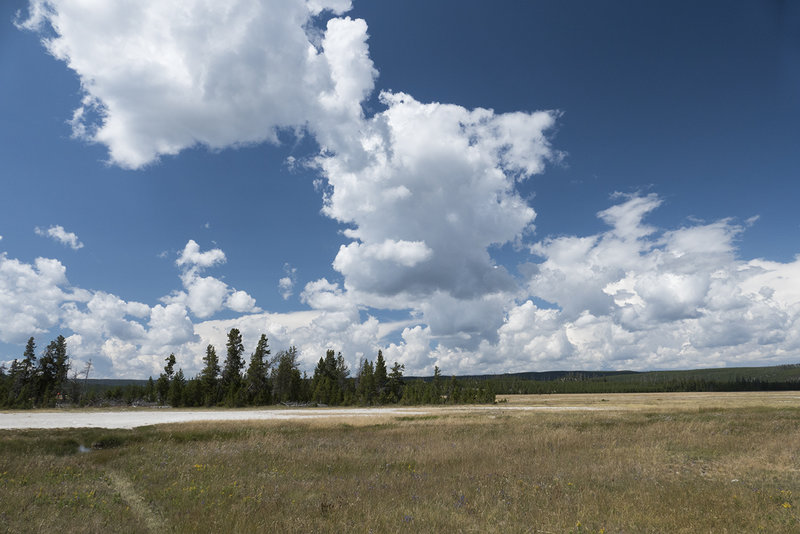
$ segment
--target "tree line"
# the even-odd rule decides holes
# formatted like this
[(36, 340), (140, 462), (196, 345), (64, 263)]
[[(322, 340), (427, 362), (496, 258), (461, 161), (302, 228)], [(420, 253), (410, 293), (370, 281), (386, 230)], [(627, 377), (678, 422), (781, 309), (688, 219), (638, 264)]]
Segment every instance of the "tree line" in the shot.
[(22, 359), (14, 359), (7, 373), (4, 366), (0, 366), (0, 406), (18, 408), (53, 407), (64, 398), (63, 388), (67, 381), (67, 376), (70, 366), (65, 338), (59, 334), (57, 339), (50, 342), (40, 357), (37, 357), (34, 338), (30, 337), (26, 344)]
[(444, 379), (437, 366), (431, 379), (408, 379), (404, 376), (405, 366), (397, 362), (388, 367), (380, 349), (374, 361), (362, 359), (353, 374), (341, 353), (329, 349), (319, 360), (311, 377), (300, 371), (298, 350), (295, 346), (272, 355), (266, 335), (261, 335), (247, 362), (241, 332), (233, 327), (228, 333), (224, 361), (221, 362), (213, 345), (207, 346), (201, 371), (193, 378), (186, 377), (174, 354), (167, 356), (162, 373), (155, 379), (151, 376), (145, 385), (120, 386), (100, 392), (85, 387), (92, 362), (80, 373), (74, 371), (68, 380), (70, 364), (63, 335), (50, 344), (42, 357), (37, 360), (34, 339), (30, 338), (22, 360), (14, 360), (8, 373), (0, 365), (0, 406), (18, 408), (47, 407), (62, 404), (82, 405), (109, 402), (131, 404), (156, 404), (177, 407), (223, 406), (234, 407), (280, 404), (338, 406), (399, 404), (493, 403), (495, 395), (490, 385), (472, 380)]
[(297, 349), (293, 346), (272, 356), (267, 337), (262, 333), (245, 369), (245, 352), (240, 331), (234, 327), (228, 333), (225, 361), (220, 363), (214, 345), (208, 345), (203, 359), (204, 367), (195, 378), (187, 380), (181, 368), (175, 371), (176, 359), (172, 354), (165, 361), (164, 372), (154, 381), (151, 377), (143, 392), (143, 397), (152, 402), (173, 406), (257, 406), (280, 404), (335, 406), (401, 404), (486, 403), (494, 402), (495, 397), (490, 388), (459, 383), (454, 377), (446, 384), (437, 366), (432, 381), (418, 379), (408, 380), (404, 377), (405, 365), (395, 362), (389, 369), (380, 349), (375, 360), (362, 359), (354, 376), (342, 354), (329, 349), (319, 360), (311, 377), (299, 370)]

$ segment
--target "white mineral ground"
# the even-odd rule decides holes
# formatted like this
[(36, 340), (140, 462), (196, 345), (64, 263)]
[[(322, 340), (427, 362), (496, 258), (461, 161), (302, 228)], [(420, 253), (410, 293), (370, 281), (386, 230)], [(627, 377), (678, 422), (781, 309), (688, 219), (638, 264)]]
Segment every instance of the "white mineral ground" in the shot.
[(733, 408), (800, 408), (800, 396), (797, 391), (775, 391), (777, 392), (687, 393), (510, 395), (497, 396), (501, 403), (493, 405), (477, 405), (352, 408), (316, 408), (274, 407), (258, 409), (178, 409), (145, 407), (109, 409), (68, 409), (20, 411), (0, 411), (0, 430), (21, 429), (85, 428), (110, 428), (129, 429), (142, 426), (200, 421), (289, 420), (325, 419), (362, 417), (367, 418), (482, 413), (489, 417), (520, 412), (631, 411), (660, 412), (666, 414), (675, 412)]
[[(409, 416), (424, 415), (446, 411), (459, 411), (459, 408), (351, 408), (333, 409), (325, 408), (212, 410), (182, 410), (139, 408), (129, 408), (109, 411), (79, 410), (29, 411), (10, 411), (0, 412), (0, 430), (19, 429), (88, 428), (128, 429), (150, 425), (199, 421), (286, 420), (347, 417)], [(478, 407), (474, 406), (469, 409), (515, 410), (547, 410), (562, 411), (573, 410), (597, 410), (597, 407), (569, 407), (565, 406), (553, 407), (540, 406), (499, 408), (490, 406)]]

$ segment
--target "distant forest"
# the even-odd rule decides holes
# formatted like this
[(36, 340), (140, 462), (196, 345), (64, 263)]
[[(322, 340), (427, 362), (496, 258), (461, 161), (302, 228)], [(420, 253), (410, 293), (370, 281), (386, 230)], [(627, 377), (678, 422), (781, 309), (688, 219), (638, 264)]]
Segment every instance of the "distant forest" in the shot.
[(72, 369), (64, 336), (57, 336), (37, 358), (34, 337), (29, 338), (22, 358), (14, 360), (9, 369), (0, 365), (0, 408), (35, 408), (65, 406), (148, 405), (183, 407), (219, 406), (236, 407), (282, 404), (329, 406), (347, 406), (492, 403), (499, 394), (609, 393), (792, 390), (800, 390), (800, 364), (759, 367), (644, 372), (622, 371), (562, 371), (444, 377), (437, 366), (432, 377), (406, 377), (404, 366), (396, 362), (389, 368), (380, 350), (374, 361), (363, 359), (353, 374), (341, 354), (329, 349), (319, 360), (312, 376), (299, 372), (297, 348), (292, 347), (272, 355), (265, 335), (261, 336), (247, 363), (240, 330), (233, 328), (228, 333), (225, 359), (221, 363), (213, 345), (207, 345), (203, 368), (197, 376), (187, 379), (174, 354), (167, 356), (162, 374), (145, 380), (90, 380), (91, 361), (81, 370)]

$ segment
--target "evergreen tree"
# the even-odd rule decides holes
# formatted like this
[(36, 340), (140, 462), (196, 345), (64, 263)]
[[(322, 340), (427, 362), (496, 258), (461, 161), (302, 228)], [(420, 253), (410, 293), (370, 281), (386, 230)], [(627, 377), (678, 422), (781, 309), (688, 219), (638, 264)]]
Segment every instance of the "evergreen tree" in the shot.
[(387, 371), (386, 364), (381, 350), (379, 350), (374, 366), (374, 380), (376, 395), (376, 399), (381, 403), (386, 402), (386, 397)]
[(186, 383), (185, 377), (182, 369), (179, 369), (170, 382), (168, 396), (169, 404), (173, 407), (183, 406), (183, 393)]
[(207, 407), (218, 403), (218, 379), (220, 372), (220, 368), (218, 358), (214, 346), (210, 344), (207, 347), (206, 354), (203, 359), (204, 365), (200, 375), (200, 387), (202, 392), (203, 402)]
[(438, 366), (434, 366), (434, 374), (432, 384), (432, 393), (431, 402), (438, 404), (441, 403), (442, 397), (442, 376), (441, 371)]
[(35, 352), (35, 345), (34, 338), (31, 336), (27, 342), (22, 361), (14, 360), (11, 369), (11, 380), (10, 405), (25, 408), (32, 407), (37, 393), (35, 384), (37, 367), (37, 358)]
[(268, 368), (269, 362), (268, 357), (271, 352), (268, 347), (268, 341), (266, 335), (262, 334), (259, 340), (255, 351), (251, 356), (249, 367), (246, 373), (247, 391), (247, 399), (249, 403), (259, 405), (270, 404), (271, 393), (268, 378)]
[(337, 355), (335, 369), (335, 377), (338, 383), (339, 388), (343, 393), (347, 389), (348, 383), (348, 379), (350, 375), (350, 370), (344, 358), (340, 351)]
[(403, 378), (404, 365), (397, 362), (395, 362), (388, 377), (386, 390), (387, 390), (386, 396), (389, 402), (394, 403), (398, 403), (402, 399), (404, 386), (405, 384)]
[[(312, 400), (318, 404), (328, 404), (329, 400), (330, 381), (326, 374), (326, 365), (324, 357), (323, 359), (321, 356), (314, 371), (311, 388), (312, 392)], [(327, 351), (330, 353), (333, 351)]]
[(21, 360), (14, 359), (9, 370), (8, 383), (9, 385), (5, 405), (13, 407), (18, 405), (18, 401), (21, 397), (22, 390), (25, 384), (24, 375), (24, 365)]
[(360, 403), (368, 405), (371, 404), (374, 400), (376, 388), (375, 387), (373, 364), (367, 359), (363, 360), (358, 373), (358, 386), (357, 391)]
[(461, 388), (454, 374), (453, 375), (448, 386), (447, 395), (447, 404), (458, 404), (461, 400)]
[(273, 385), (273, 394), (276, 402), (296, 401), (300, 400), (302, 384), (302, 379), (298, 367), (298, 355), (296, 347), (292, 346), (287, 350), (278, 352), (278, 362), (277, 369), (274, 370)]
[(244, 365), (243, 355), (244, 353), (244, 348), (240, 331), (236, 328), (233, 328), (229, 331), (227, 345), (227, 354), (224, 367), (222, 373), (221, 385), (225, 399), (226, 404), (231, 405), (235, 405), (240, 403), (240, 391), (242, 384), (242, 377), (241, 372)]
[(62, 390), (67, 378), (69, 367), (66, 339), (60, 334), (57, 339), (51, 342), (47, 347), (37, 367), (36, 380), (36, 389), (37, 401), (43, 406), (53, 406), (59, 397), (63, 398)]
[(145, 399), (149, 402), (155, 402), (156, 398), (156, 389), (155, 384), (151, 376), (150, 376), (147, 383), (145, 387)]
[(26, 347), (23, 354), (22, 367), (22, 377), (25, 382), (32, 380), (37, 366), (37, 358), (35, 352), (35, 344), (34, 337), (30, 337), (26, 344)]
[(320, 358), (313, 375), (312, 380), (312, 399), (319, 404), (334, 405), (338, 405), (342, 403), (343, 394), (339, 377), (339, 371), (340, 361), (346, 370), (346, 365), (340, 353), (338, 360), (335, 355), (335, 351), (331, 349), (326, 351), (325, 359)]
[(160, 374), (159, 378), (156, 385), (159, 403), (163, 405), (168, 401), (170, 385), (174, 374), (174, 367), (176, 360), (174, 354), (170, 354), (165, 360), (166, 363), (164, 368), (164, 372)]
[(196, 377), (187, 381), (182, 394), (182, 404), (185, 406), (203, 406), (206, 401), (201, 378)]
[(292, 369), (290, 373), (289, 401), (296, 402), (307, 401), (308, 399), (303, 396), (303, 380), (300, 372), (296, 365)]

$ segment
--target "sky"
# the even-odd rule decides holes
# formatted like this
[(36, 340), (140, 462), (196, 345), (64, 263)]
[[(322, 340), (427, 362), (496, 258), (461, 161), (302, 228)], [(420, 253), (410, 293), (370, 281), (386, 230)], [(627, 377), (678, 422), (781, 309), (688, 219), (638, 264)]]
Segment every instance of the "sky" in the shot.
[(295, 345), (308, 372), (327, 349), (340, 350), (353, 369), (382, 350), (388, 362), (401, 362), (409, 375), (494, 373), (557, 370), (648, 370), (800, 363), (800, 64), (800, 5), (786, 1), (497, 1), (235, 0), (213, 3), (201, 1), (8, 0), (0, 4), (0, 363), (20, 357), (31, 335), (40, 350), (59, 334), (65, 335), (74, 370), (92, 361), (93, 377), (156, 377), (171, 352), (189, 377), (198, 372), (208, 343), (224, 354), (227, 331), (239, 327), (249, 354), (263, 332), (274, 353)]

